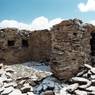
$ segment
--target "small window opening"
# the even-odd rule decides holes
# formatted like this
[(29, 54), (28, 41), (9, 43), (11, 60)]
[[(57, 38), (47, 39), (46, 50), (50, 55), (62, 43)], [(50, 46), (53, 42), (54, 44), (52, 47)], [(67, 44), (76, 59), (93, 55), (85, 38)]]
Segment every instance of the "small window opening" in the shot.
[(22, 47), (28, 47), (29, 45), (28, 44), (28, 40), (24, 39), (22, 41)]
[(15, 41), (13, 40), (8, 40), (8, 46), (14, 46), (15, 45)]
[(73, 33), (74, 36), (77, 36), (77, 33)]
[(55, 28), (59, 31), (60, 30), (59, 27)]

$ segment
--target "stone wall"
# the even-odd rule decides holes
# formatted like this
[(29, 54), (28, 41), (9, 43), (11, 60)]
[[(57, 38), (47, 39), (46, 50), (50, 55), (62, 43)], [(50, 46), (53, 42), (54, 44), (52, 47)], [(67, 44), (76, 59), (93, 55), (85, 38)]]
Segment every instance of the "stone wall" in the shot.
[(93, 25), (87, 24), (82, 23), (82, 21), (77, 19), (73, 19), (75, 20), (65, 20), (58, 24), (53, 26), (50, 31), (48, 30), (31, 31), (21, 30), (16, 29), (12, 28), (0, 29), (0, 62), (3, 62), (8, 64), (21, 63), (30, 60), (41, 62), (49, 62), (50, 60), (51, 65), (50, 63), (51, 70), (54, 74), (54, 75), (60, 79), (66, 79), (66, 80), (73, 76), (77, 74), (84, 63), (89, 64), (92, 62), (95, 66), (95, 38), (95, 28)]
[(42, 30), (38, 31), (33, 31), (31, 34), (31, 38), (30, 36), (31, 40), (31, 45), (30, 43), (31, 47), (31, 56), (32, 60), (36, 61), (45, 62), (50, 61), (51, 49), (51, 36), (50, 31), (46, 30)]
[(17, 29), (13, 29), (7, 28), (5, 29), (1, 29), (0, 32), (0, 62), (8, 63), (9, 64), (14, 63), (18, 63), (26, 61), (31, 59), (31, 56), (29, 56), (30, 54), (30, 48), (29, 50), (30, 47), (23, 46), (22, 41), (23, 40), (27, 40), (27, 44), (29, 39), (28, 34), (24, 34), (26, 33), (24, 31), (20, 31)]
[(3, 63), (11, 64), (25, 62), (29, 60), (40, 61), (47, 61), (51, 58), (48, 57), (50, 57), (51, 43), (51, 39), (50, 32), (46, 30), (40, 31), (36, 31), (32, 32), (32, 31), (21, 30), (9, 28), (5, 28), (7, 29), (1, 29), (0, 32), (0, 62), (5, 62)]
[(59, 78), (60, 79), (66, 79), (66, 80), (75, 75), (76, 75), (82, 65), (83, 64), (87, 63), (88, 65), (90, 62), (90, 52), (91, 54), (90, 45), (91, 33), (86, 26), (87, 25), (83, 25), (82, 21), (78, 20), (79, 19), (76, 19), (72, 20), (68, 20), (64, 21), (59, 24), (54, 26), (51, 31), (52, 35), (52, 52), (51, 65), (51, 69), (55, 76)]

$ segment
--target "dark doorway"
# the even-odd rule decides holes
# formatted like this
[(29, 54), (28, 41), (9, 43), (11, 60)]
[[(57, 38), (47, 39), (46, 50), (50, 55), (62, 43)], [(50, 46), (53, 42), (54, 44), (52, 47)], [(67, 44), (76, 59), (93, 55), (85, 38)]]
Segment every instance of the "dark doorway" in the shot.
[(28, 41), (27, 39), (23, 39), (22, 42), (22, 47), (28, 47), (29, 46)]
[(92, 65), (95, 65), (95, 32), (92, 32), (91, 34), (91, 38), (92, 37), (90, 41), (91, 49), (91, 59)]
[(3, 58), (0, 58), (0, 63), (5, 63), (7, 61)]
[(13, 40), (8, 40), (8, 46), (14, 46), (15, 45), (15, 41)]

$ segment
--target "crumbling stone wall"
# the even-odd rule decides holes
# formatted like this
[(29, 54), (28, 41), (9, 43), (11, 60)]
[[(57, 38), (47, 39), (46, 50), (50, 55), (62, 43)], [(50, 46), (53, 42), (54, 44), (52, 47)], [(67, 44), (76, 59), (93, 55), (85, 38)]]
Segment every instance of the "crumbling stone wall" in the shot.
[(17, 29), (7, 28), (5, 29), (1, 29), (0, 32), (0, 62), (9, 63), (7, 64), (14, 63), (18, 63), (23, 62), (27, 60), (29, 60), (32, 58), (28, 55), (30, 55), (30, 49), (29, 48), (31, 47), (23, 47), (22, 44), (22, 40), (25, 39), (23, 40), (27, 39), (28, 41), (29, 38), (27, 33), (26, 35), (24, 31), (20, 31)]
[[(83, 64), (87, 63), (88, 64), (92, 63), (95, 64), (95, 28), (93, 25), (87, 24), (82, 23), (82, 21), (77, 19), (73, 19), (75, 20), (66, 20), (61, 22), (60, 24), (54, 25), (50, 31), (48, 30), (31, 31), (21, 30), (16, 29), (12, 28), (0, 29), (0, 62), (3, 62), (8, 64), (21, 63), (30, 60), (41, 62), (46, 62), (50, 61), (51, 70), (54, 74), (54, 75), (60, 79), (68, 79), (76, 74), (78, 74), (77, 73), (82, 65)], [(51, 58), (51, 62), (50, 60)]]
[(35, 32), (32, 31), (20, 30), (12, 28), (8, 28), (4, 29), (1, 29), (0, 32), (0, 62), (3, 62), (9, 64), (19, 63), (24, 62), (29, 60), (40, 61), (38, 62), (43, 61), (49, 61), (50, 57), (51, 49), (51, 38), (50, 31), (46, 30), (38, 31), (33, 31)]
[(38, 61), (41, 62), (47, 62), (48, 61), (49, 63), (51, 52), (51, 35), (50, 31), (46, 30), (41, 30), (37, 31), (33, 31), (31, 34), (31, 38), (30, 36), (31, 40), (31, 45), (30, 43), (31, 47), (31, 56), (32, 60)]
[(91, 54), (90, 45), (90, 41), (91, 37), (90, 33), (92, 32), (88, 31), (88, 30), (85, 25), (83, 25), (82, 21), (78, 20), (79, 19), (76, 19), (72, 20), (68, 20), (64, 21), (59, 24), (54, 26), (51, 31), (52, 35), (52, 52), (51, 65), (51, 69), (55, 76), (59, 78), (60, 79), (66, 79), (66, 80), (75, 75), (79, 70), (82, 65), (83, 64), (87, 63), (88, 65), (90, 62), (90, 52)]

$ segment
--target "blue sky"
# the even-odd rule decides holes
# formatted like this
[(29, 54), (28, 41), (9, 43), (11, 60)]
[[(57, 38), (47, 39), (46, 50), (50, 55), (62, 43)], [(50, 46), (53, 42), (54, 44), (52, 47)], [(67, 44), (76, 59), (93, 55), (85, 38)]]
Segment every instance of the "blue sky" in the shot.
[[(42, 16), (48, 19), (48, 20), (57, 19), (55, 18), (67, 19), (78, 18), (83, 20), (84, 21), (94, 21), (95, 17), (95, 0), (0, 0), (0, 22), (2, 22), (4, 20), (14, 20), (20, 22), (29, 24), (35, 19)], [(94, 3), (93, 5), (91, 4)]]

